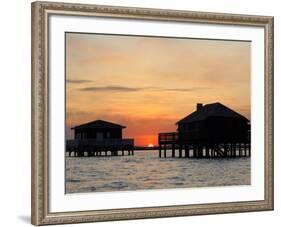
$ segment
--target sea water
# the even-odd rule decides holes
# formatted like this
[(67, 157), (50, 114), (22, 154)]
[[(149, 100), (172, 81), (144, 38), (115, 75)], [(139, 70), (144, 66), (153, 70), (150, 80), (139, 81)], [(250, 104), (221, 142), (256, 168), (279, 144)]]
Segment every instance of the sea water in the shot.
[(197, 159), (193, 158), (158, 158), (158, 150), (149, 150), (145, 151), (135, 151), (134, 156), (118, 156), (96, 157), (66, 157), (66, 181), (65, 188), (67, 193), (92, 192), (124, 191), (133, 190), (164, 189), (175, 188), (188, 188), (220, 186), (247, 185), (251, 184), (251, 172), (250, 157)]

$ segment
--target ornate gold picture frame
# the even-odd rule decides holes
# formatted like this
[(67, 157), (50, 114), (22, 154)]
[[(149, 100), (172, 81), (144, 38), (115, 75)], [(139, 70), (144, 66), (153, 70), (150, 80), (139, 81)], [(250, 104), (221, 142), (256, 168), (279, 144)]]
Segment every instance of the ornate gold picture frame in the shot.
[[(274, 199), (273, 194), (273, 17), (267, 16), (238, 15), (232, 14), (151, 9), (75, 4), (48, 2), (32, 2), (32, 9), (32, 204), (32, 224), (39, 225), (76, 223), (120, 220), (154, 218), (182, 216), (227, 213), (273, 210)], [(263, 74), (264, 100), (260, 100), (264, 113), (264, 135), (263, 148), (260, 147), (263, 158), (264, 177), (263, 182), (263, 199), (225, 202), (209, 202), (174, 205), (174, 204), (124, 208), (120, 207), (108, 209), (87, 209), (83, 210), (75, 209), (60, 211), (52, 211), (51, 207), (50, 168), (51, 164), (50, 145), (51, 141), (50, 132), (50, 86), (52, 66), (50, 62), (50, 19), (53, 15), (61, 17), (65, 16), (85, 18), (109, 18), (113, 20), (125, 20), (171, 22), (180, 24), (191, 23), (197, 25), (220, 25), (232, 27), (238, 26), (244, 28), (258, 28), (264, 30), (263, 47), (264, 72), (259, 72)], [(252, 90), (256, 89), (253, 84)]]

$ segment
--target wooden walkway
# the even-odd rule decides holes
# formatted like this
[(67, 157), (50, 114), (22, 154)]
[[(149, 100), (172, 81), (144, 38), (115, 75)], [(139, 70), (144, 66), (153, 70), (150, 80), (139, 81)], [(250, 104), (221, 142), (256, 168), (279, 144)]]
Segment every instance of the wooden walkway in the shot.
[(129, 155), (134, 155), (134, 140), (132, 139), (111, 139), (97, 140), (89, 139), (79, 140), (75, 139), (77, 140), (67, 140), (66, 143), (66, 153), (68, 153), (68, 156), (80, 157), (89, 156), (87, 157), (94, 156), (115, 156), (122, 155), (120, 156)]
[(202, 143), (196, 142), (180, 141), (178, 133), (174, 132), (169, 133), (159, 133), (158, 137), (159, 151), (159, 158), (164, 157), (164, 158), (168, 157), (191, 158), (217, 158), (232, 157), (230, 158), (237, 157), (250, 157), (251, 153), (250, 142), (236, 142), (214, 143), (208, 142)]

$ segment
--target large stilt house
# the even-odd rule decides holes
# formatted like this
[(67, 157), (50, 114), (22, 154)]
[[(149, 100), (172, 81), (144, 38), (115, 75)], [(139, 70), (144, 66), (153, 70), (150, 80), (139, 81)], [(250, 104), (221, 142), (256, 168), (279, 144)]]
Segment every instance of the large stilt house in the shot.
[(197, 103), (196, 110), (177, 122), (176, 121), (177, 128), (177, 132), (163, 133), (159, 133), (158, 139), (159, 147), (159, 154), (160, 158), (164, 149), (164, 158), (166, 155), (166, 149), (172, 149), (172, 157), (175, 157), (175, 150), (179, 149), (179, 157), (182, 157), (184, 150), (185, 154), (185, 157), (225, 157), (250, 156), (250, 121), (245, 117), (233, 110), (220, 103), (205, 104)]

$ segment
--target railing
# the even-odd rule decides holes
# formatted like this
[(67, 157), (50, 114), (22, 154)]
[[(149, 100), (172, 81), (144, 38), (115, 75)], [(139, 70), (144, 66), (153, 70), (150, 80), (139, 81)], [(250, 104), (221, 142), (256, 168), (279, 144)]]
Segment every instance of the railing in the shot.
[(178, 142), (179, 138), (179, 136), (177, 132), (169, 132), (167, 133), (159, 133), (158, 136), (158, 142), (159, 144), (168, 143), (174, 143)]
[(66, 147), (77, 147), (82, 145), (83, 146), (91, 146), (95, 147), (104, 146), (118, 146), (116, 147), (123, 146), (134, 146), (134, 139), (106, 139), (100, 140), (90, 139), (78, 140), (80, 139), (76, 139), (72, 140), (67, 140), (66, 143)]

